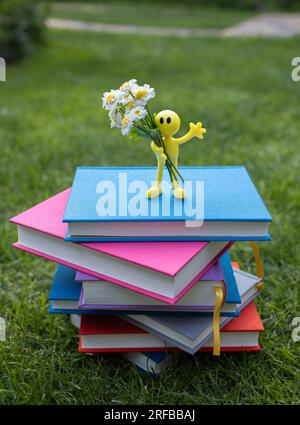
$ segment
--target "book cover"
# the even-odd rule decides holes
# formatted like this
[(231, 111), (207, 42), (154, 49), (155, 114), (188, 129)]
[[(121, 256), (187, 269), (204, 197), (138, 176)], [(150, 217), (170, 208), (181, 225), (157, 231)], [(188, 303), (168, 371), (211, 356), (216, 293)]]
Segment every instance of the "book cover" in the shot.
[[(205, 185), (205, 213), (204, 220), (213, 221), (223, 220), (228, 221), (271, 221), (271, 217), (255, 187), (245, 167), (241, 166), (208, 167), (179, 167), (186, 180), (192, 182), (196, 180), (203, 181)], [(135, 181), (143, 180), (148, 188), (155, 179), (156, 167), (77, 167), (70, 196), (63, 217), (63, 222), (82, 221), (148, 221), (155, 221), (190, 220), (194, 219), (183, 210), (180, 217), (175, 215), (174, 202), (168, 217), (163, 215), (155, 216), (150, 214), (150, 208), (146, 208), (145, 213), (134, 218), (127, 214), (119, 215), (120, 208), (123, 212), (122, 206), (117, 204), (120, 198), (116, 197), (116, 216), (99, 217), (95, 207), (98, 200), (96, 188), (102, 180), (111, 182), (115, 185), (118, 195), (120, 182), (119, 175), (124, 172), (127, 176), (127, 185)], [(147, 200), (147, 202), (161, 202), (161, 197), (153, 200)], [(186, 202), (195, 203), (195, 199), (187, 199)], [(183, 201), (172, 198), (175, 203)]]
[(67, 301), (78, 301), (80, 296), (81, 288), (81, 283), (75, 280), (76, 274), (76, 270), (66, 266), (62, 265), (58, 265), (54, 276), (49, 294), (49, 300), (52, 301), (64, 300)]

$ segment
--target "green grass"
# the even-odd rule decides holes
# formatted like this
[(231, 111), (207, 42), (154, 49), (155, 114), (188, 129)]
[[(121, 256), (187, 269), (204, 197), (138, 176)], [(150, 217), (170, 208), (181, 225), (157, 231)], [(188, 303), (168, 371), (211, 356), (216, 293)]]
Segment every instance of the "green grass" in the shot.
[[(6, 83), (1, 83), (0, 130), (1, 237), (0, 244), (0, 315), (7, 320), (7, 342), (0, 342), (0, 403), (47, 403), (72, 404), (97, 403), (290, 404), (299, 402), (299, 343), (293, 343), (291, 321), (299, 313), (300, 243), (298, 232), (300, 226), (299, 205), (300, 134), (299, 105), (300, 84), (290, 80), (291, 58), (299, 54), (299, 38), (282, 40), (238, 39), (184, 39), (50, 32), (48, 44), (22, 63), (8, 68)], [(89, 357), (77, 353), (78, 335), (66, 316), (49, 316), (47, 298), (55, 265), (14, 249), (9, 245), (18, 238), (14, 226), (7, 223), (8, 218), (69, 186), (77, 165), (154, 165), (154, 158), (146, 142), (130, 143), (117, 132), (110, 129), (106, 114), (100, 110), (99, 94), (133, 77), (153, 85), (158, 93), (151, 105), (154, 112), (166, 107), (176, 110), (182, 118), (182, 133), (186, 130), (189, 121), (202, 120), (208, 130), (204, 143), (192, 142), (182, 147), (180, 163), (187, 165), (216, 165), (245, 164), (273, 215), (272, 241), (260, 244), (266, 275), (266, 284), (257, 302), (266, 330), (261, 339), (262, 353), (223, 354), (219, 360), (209, 354), (183, 355), (157, 380), (142, 376), (124, 360), (112, 355)], [(242, 268), (253, 272), (253, 260), (247, 243), (239, 243), (233, 251), (232, 257), (239, 260)]]
[(58, 18), (83, 20), (87, 21), (117, 24), (131, 24), (156, 26), (181, 27), (205, 27), (221, 28), (235, 24), (254, 15), (254, 12), (245, 10), (229, 9), (219, 9), (211, 7), (187, 4), (183, 2), (180, 4), (161, 4), (159, 5), (141, 1), (137, 2), (128, 2), (119, 2), (94, 4), (74, 3), (53, 3), (50, 12), (50, 16)]

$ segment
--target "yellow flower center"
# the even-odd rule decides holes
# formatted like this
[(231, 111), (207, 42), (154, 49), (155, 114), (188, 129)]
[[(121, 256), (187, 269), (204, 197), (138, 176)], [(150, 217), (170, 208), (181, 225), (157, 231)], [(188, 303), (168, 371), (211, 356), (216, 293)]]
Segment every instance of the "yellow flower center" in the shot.
[(115, 95), (111, 93), (108, 95), (107, 94), (106, 100), (108, 104), (109, 102), (109, 104), (113, 102), (115, 99)]
[(122, 126), (126, 126), (127, 125), (129, 120), (128, 119), (125, 115), (122, 119)]
[(127, 106), (130, 110), (134, 105), (134, 102), (129, 102), (127, 105)]
[(135, 94), (135, 98), (138, 99), (140, 99), (146, 96), (148, 92), (146, 89), (139, 89)]
[(136, 110), (135, 113), (138, 117), (141, 113), (141, 111), (140, 110)]

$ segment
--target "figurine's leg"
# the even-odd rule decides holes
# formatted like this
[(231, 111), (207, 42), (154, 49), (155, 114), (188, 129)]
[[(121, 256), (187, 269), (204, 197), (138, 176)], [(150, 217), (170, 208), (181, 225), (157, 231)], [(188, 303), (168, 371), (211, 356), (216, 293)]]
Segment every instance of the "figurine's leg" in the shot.
[[(172, 181), (173, 189), (173, 193), (175, 198), (179, 199), (183, 199), (185, 196), (185, 192), (183, 188), (181, 188), (176, 177), (173, 177)], [(178, 159), (176, 159), (172, 161), (176, 168), (177, 168), (178, 164)]]
[(154, 186), (153, 186), (148, 190), (146, 194), (147, 198), (149, 198), (153, 199), (159, 196), (160, 195), (162, 191), (161, 187), (161, 183), (163, 175), (164, 166), (163, 162), (159, 161), (158, 160), (158, 164), (157, 175), (156, 180)]

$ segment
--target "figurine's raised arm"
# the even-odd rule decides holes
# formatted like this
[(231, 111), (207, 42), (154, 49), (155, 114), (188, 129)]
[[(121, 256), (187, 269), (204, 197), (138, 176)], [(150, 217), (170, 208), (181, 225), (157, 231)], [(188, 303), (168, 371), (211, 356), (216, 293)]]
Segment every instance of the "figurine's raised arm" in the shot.
[(190, 128), (188, 132), (183, 136), (179, 138), (174, 138), (174, 142), (179, 145), (187, 142), (194, 137), (198, 138), (199, 139), (203, 139), (203, 134), (206, 133), (206, 129), (202, 127), (202, 123), (200, 122), (196, 123), (198, 124), (191, 123), (189, 124)]

